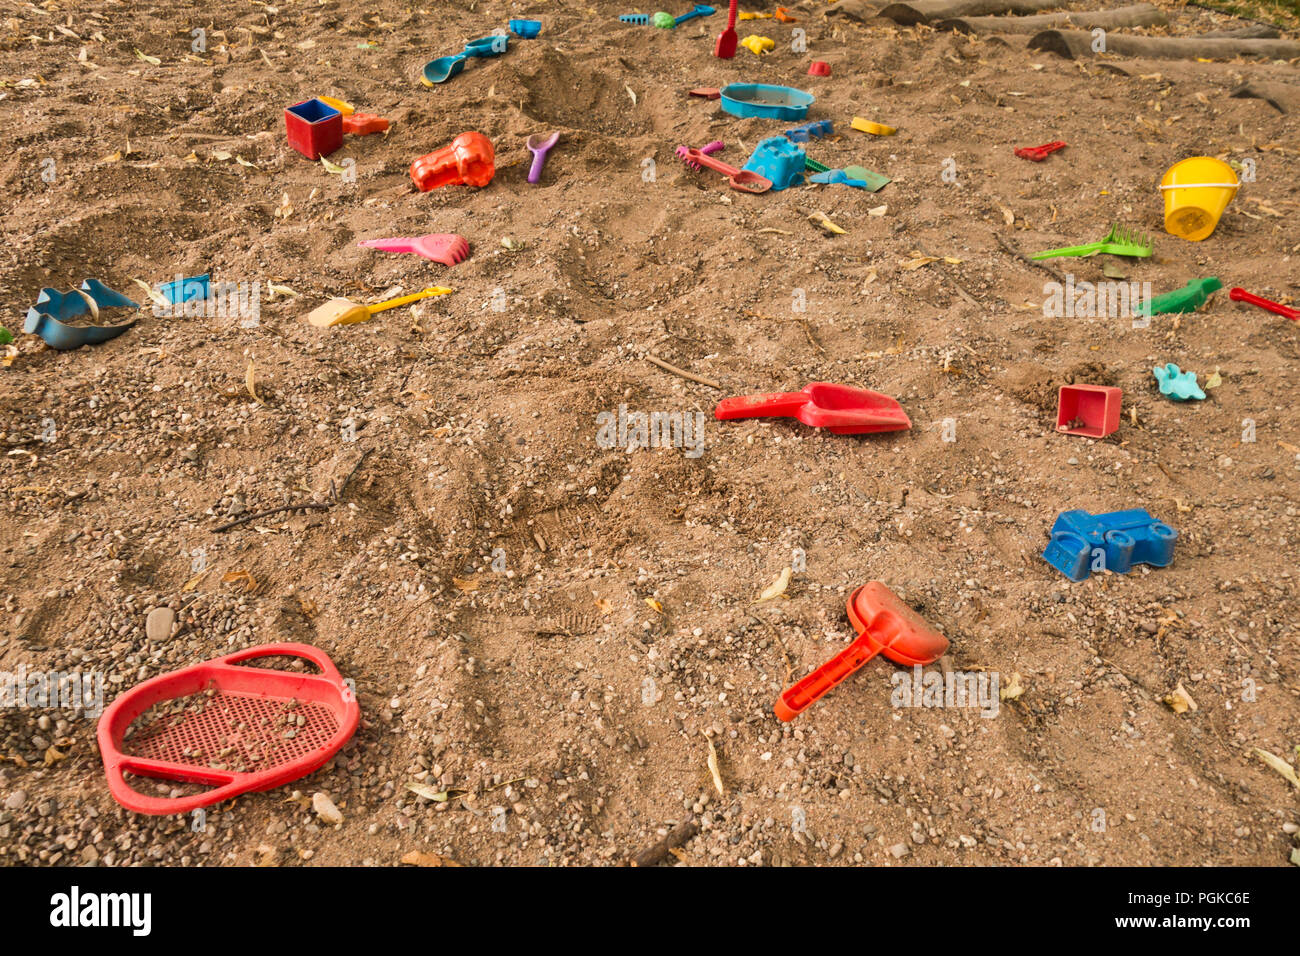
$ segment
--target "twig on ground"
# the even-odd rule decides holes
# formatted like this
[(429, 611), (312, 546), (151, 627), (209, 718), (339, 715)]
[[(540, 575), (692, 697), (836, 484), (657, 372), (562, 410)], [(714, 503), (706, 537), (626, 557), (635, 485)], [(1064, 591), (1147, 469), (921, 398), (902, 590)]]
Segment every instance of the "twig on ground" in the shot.
[(646, 360), (668, 372), (675, 374), (689, 380), (715, 389), (722, 390), (723, 386), (715, 381), (699, 376), (675, 366), (653, 355), (645, 355)]

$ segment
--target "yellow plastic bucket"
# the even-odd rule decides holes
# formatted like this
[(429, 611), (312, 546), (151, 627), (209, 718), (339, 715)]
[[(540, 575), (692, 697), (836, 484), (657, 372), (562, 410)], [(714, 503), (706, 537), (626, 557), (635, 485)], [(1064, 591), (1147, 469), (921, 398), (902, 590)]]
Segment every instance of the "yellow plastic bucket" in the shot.
[(1210, 157), (1191, 157), (1175, 164), (1166, 171), (1159, 186), (1164, 198), (1166, 231), (1175, 236), (1192, 241), (1201, 241), (1212, 234), (1222, 214), (1235, 195), (1240, 184), (1235, 172), (1226, 162)]

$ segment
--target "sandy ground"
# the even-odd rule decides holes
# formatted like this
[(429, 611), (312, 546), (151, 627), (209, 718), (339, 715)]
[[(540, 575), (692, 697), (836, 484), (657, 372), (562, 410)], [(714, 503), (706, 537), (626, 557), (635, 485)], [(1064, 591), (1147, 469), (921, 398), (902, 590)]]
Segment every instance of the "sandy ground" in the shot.
[[(1098, 239), (1118, 220), (1152, 234), (1153, 258), (1110, 263), (1160, 293), (1205, 275), (1287, 302), (1300, 298), (1300, 119), (1228, 93), (1244, 80), (1295, 80), (1287, 64), (1064, 60), (1025, 50), (1025, 38), (975, 39), (825, 17), (811, 0), (791, 7), (800, 24), (740, 24), (777, 40), (770, 56), (711, 57), (720, 15), (666, 32), (617, 24), (618, 4), (479, 1), (411, 5), (217, 1), (198, 14), (137, 2), (3, 4), (0, 302), (18, 354), (0, 371), (3, 576), (0, 669), (97, 671), (109, 700), (145, 678), (246, 646), (290, 639), (320, 646), (356, 684), (363, 726), (328, 767), (294, 785), (208, 809), (205, 820), (129, 815), (108, 796), (91, 720), (61, 710), (0, 711), (0, 861), (15, 863), (391, 864), (414, 849), (471, 864), (615, 864), (693, 814), (702, 830), (667, 861), (691, 864), (1285, 864), (1297, 818), (1295, 790), (1251, 753), (1256, 746), (1293, 760), (1300, 741), (1297, 568), (1300, 327), (1217, 294), (1201, 311), (1133, 328), (1129, 318), (1046, 318), (1049, 273), (1010, 254)], [(885, 581), (952, 642), (941, 668), (1000, 678), (997, 710), (891, 707), (893, 664), (877, 659), (789, 725), (772, 716), (777, 693), (848, 642), (847, 594), (870, 579)], [(894, 178), (874, 196), (838, 185), (747, 196), (677, 162), (673, 147), (722, 139), (731, 162), (791, 124), (730, 117), (685, 91), (740, 80), (802, 85), (839, 135), (808, 148), (830, 166), (858, 163)], [(18, 333), (39, 289), (94, 277), (123, 292), (201, 272), (261, 286), (260, 319), (153, 316), (107, 344), (61, 353)], [(1180, 532), (1174, 565), (1071, 583), (1039, 558), (1058, 511), (1145, 508)], [(816, 379), (873, 388), (899, 399), (912, 430), (853, 439), (782, 421), (714, 422), (711, 409), (725, 395), (797, 389)], [(1164, 234), (1157, 180), (1170, 163), (1202, 153), (1256, 166), (1210, 241), (1194, 245)], [(319, 93), (391, 119), (388, 135), (347, 139), (332, 173), (286, 148), (283, 107)], [(468, 129), (493, 139), (499, 171), (489, 187), (414, 191), (408, 164)], [(627, 410), (706, 415), (702, 450), (602, 448), (597, 415)], [(1056, 387), (1073, 381), (1123, 387), (1123, 427), (1101, 442), (1054, 433)], [(528, 14), (546, 29), (434, 90), (418, 84), (422, 63)], [(313, 329), (303, 316), (330, 295), (368, 301), (441, 283), (456, 291), (349, 328)], [(456, 268), (355, 247), (364, 237), (460, 232), (474, 248)], [(1223, 379), (1203, 403), (1176, 404), (1157, 393), (1151, 367), (1168, 362)], [(540, 185), (527, 184), (526, 135), (561, 130)], [(1221, 15), (1170, 7), (1174, 34), (1231, 26)], [(332, 507), (219, 526), (287, 502), (326, 501), (342, 488)], [(1040, 165), (1013, 157), (1012, 148), (1062, 139), (1071, 145)], [(150, 640), (144, 616), (161, 605), (178, 611), (173, 635)], [(1087, 282), (1103, 279), (1100, 257), (1046, 263)], [(888, 139), (849, 130), (854, 114), (899, 127)], [(345, 819), (330, 827), (309, 806), (326, 791)], [(799, 567), (781, 598), (756, 602), (785, 566)], [(661, 370), (649, 354), (722, 385), (716, 389)], [(1180, 715), (1162, 700), (1180, 684), (1198, 706)], [(829, 237), (808, 221), (822, 212), (846, 231)], [(812, 57), (833, 65), (830, 79), (805, 76)], [(442, 803), (416, 796), (411, 782), (449, 795)], [(711, 738), (724, 795), (707, 768)]]

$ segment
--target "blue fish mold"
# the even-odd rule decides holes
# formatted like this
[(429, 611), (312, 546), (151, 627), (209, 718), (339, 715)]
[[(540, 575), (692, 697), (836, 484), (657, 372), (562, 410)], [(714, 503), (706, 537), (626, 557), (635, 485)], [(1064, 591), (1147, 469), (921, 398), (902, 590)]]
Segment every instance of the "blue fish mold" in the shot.
[(86, 279), (79, 289), (63, 293), (51, 288), (42, 289), (35, 305), (28, 310), (25, 318), (24, 331), (30, 334), (38, 334), (50, 347), (60, 350), (72, 350), (88, 344), (100, 344), (118, 336), (136, 323), (138, 314), (127, 321), (109, 325), (71, 325), (67, 322), (92, 313), (86, 298), (92, 299), (100, 312), (116, 309), (140, 309), (139, 304), (94, 279)]

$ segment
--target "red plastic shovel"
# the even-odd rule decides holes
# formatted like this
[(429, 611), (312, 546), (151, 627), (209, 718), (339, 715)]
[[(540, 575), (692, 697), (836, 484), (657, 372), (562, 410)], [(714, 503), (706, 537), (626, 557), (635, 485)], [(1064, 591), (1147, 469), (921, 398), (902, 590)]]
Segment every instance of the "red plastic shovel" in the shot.
[(947, 639), (900, 599), (882, 582), (872, 581), (853, 592), (848, 601), (848, 615), (859, 636), (855, 641), (816, 670), (783, 692), (773, 708), (781, 721), (791, 720), (879, 653), (904, 666), (923, 666), (934, 662), (945, 653), (949, 645)]
[(861, 434), (910, 429), (912, 423), (897, 401), (878, 392), (825, 382), (812, 382), (799, 392), (787, 393), (772, 393), (728, 398), (720, 402), (715, 409), (715, 417), (720, 420), (767, 417), (793, 417), (812, 427), (825, 428), (836, 434)]
[(1234, 301), (1243, 301), (1295, 321), (1300, 321), (1300, 309), (1292, 308), (1248, 292), (1238, 286), (1229, 290), (1229, 298)]
[(730, 59), (735, 56), (738, 44), (737, 32), (735, 28), (738, 14), (738, 0), (730, 0), (728, 16), (728, 24), (726, 28), (718, 37), (715, 44), (715, 57), (719, 58)]

